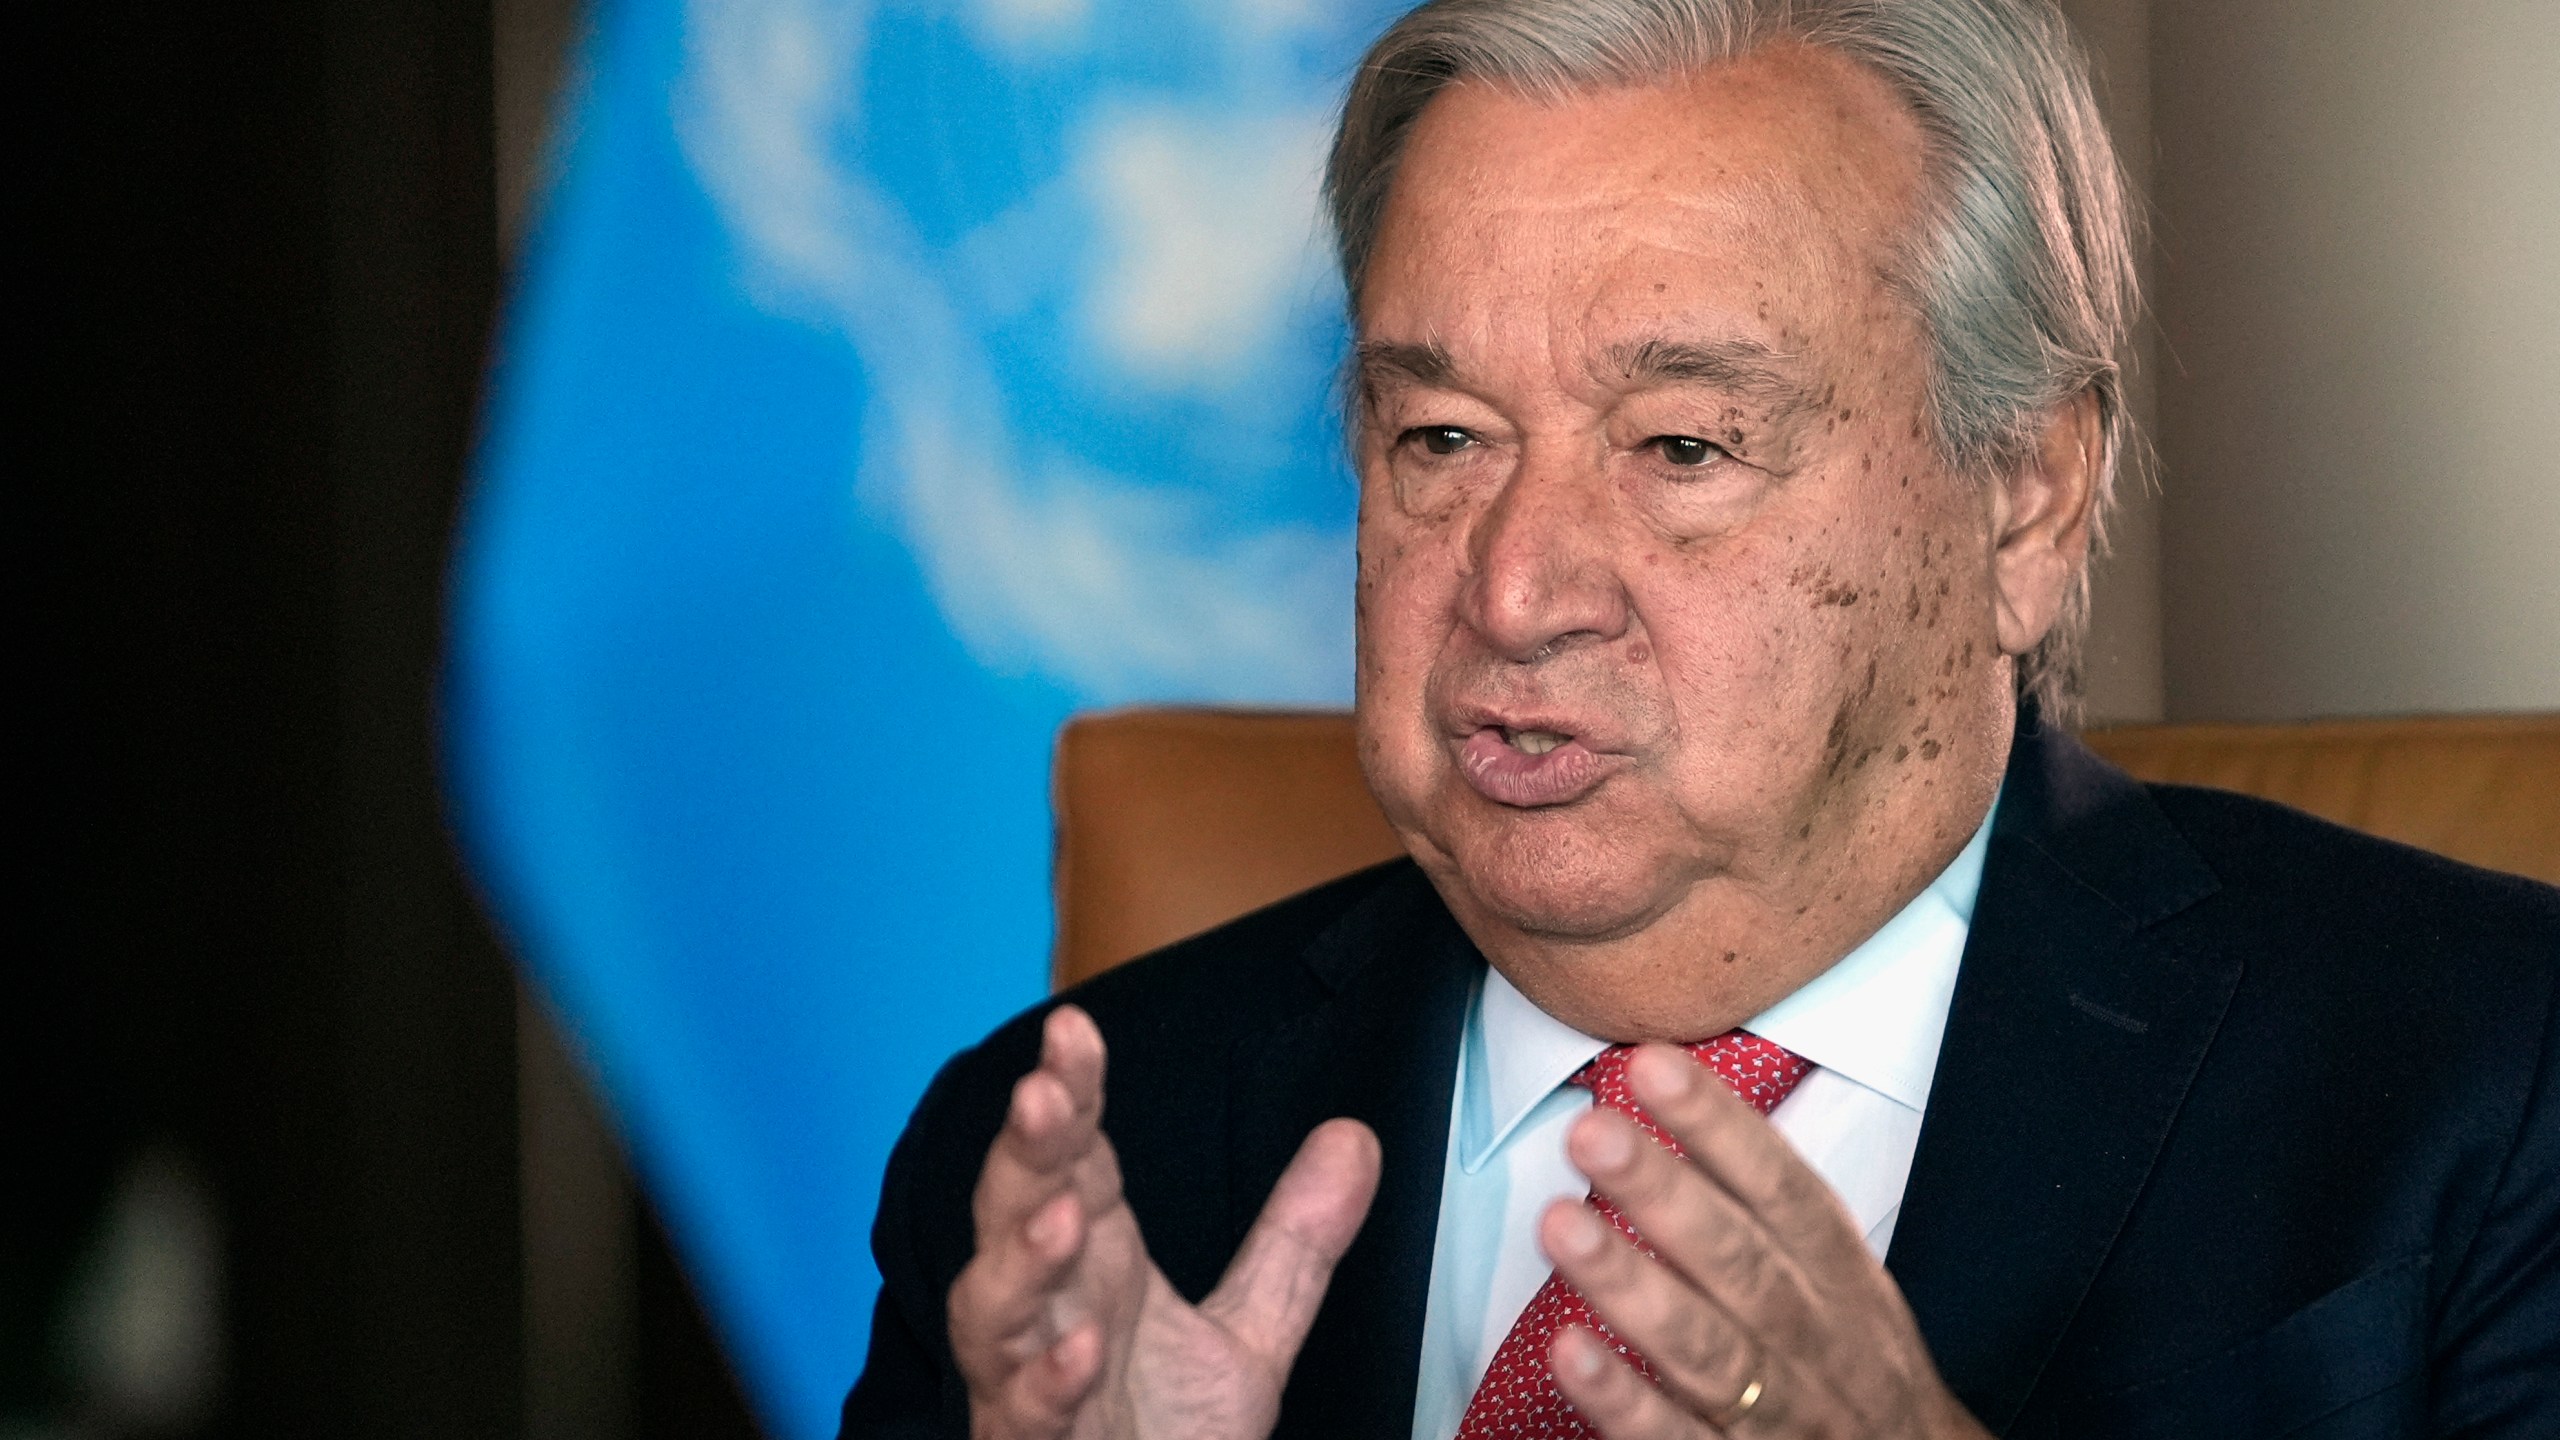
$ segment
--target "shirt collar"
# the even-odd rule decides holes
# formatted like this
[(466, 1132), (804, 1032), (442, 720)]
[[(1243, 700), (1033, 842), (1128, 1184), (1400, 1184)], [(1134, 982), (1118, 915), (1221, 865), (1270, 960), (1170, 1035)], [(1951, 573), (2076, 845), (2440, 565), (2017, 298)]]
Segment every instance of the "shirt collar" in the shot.
[(1842, 960), (1742, 1027), (1915, 1112), (1925, 1110), (1955, 983), (1980, 886), (1997, 799), (1966, 846), (1925, 890)]
[(1530, 1002), (1498, 971), (1488, 969), (1467, 1026), (1465, 1060), (1469, 1076), (1467, 1113), (1462, 1116), (1460, 1163), (1471, 1172), (1481, 1167), (1544, 1100), (1608, 1044), (1572, 1028)]
[[(1997, 797), (1969, 843), (1930, 885), (1841, 961), (1742, 1027), (1915, 1112), (1925, 1108), (1961, 955), (1977, 901)], [(1488, 970), (1470, 1012), (1464, 1040), (1467, 1078), (1460, 1130), (1459, 1162), (1471, 1172), (1481, 1167), (1549, 1095), (1607, 1046), (1537, 1008), (1498, 971)]]

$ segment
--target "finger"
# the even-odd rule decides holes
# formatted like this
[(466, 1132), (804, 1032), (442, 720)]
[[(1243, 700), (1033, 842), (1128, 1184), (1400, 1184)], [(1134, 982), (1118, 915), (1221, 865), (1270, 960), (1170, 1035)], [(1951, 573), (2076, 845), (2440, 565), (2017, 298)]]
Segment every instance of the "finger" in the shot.
[(1540, 1241), (1562, 1276), (1579, 1291), (1607, 1326), (1648, 1362), (1665, 1387), (1691, 1409), (1705, 1413), (1745, 1391), (1763, 1365), (1762, 1348), (1730, 1312), (1666, 1266), (1648, 1257), (1587, 1204), (1558, 1200), (1541, 1216)]
[[(1818, 1373), (1835, 1377), (1861, 1414), (1889, 1405), (1901, 1372), (1878, 1358), (1902, 1353), (1895, 1343), (1895, 1311), (1841, 1283), (1826, 1287), (1809, 1276), (1802, 1261), (1787, 1250), (1761, 1217), (1716, 1183), (1701, 1166), (1651, 1142), (1624, 1116), (1596, 1111), (1579, 1119), (1568, 1135), (1568, 1154), (1660, 1257), (1660, 1265), (1714, 1301), (1762, 1351), (1783, 1353)], [(1718, 1376), (1704, 1393), (1710, 1398), (1729, 1393)], [(1858, 1264), (1874, 1265), (1861, 1246)]]
[(1609, 1440), (1719, 1440), (1721, 1432), (1679, 1405), (1625, 1362), (1594, 1332), (1579, 1326), (1569, 1326), (1558, 1333), (1550, 1348), (1550, 1367), (1565, 1398)]
[[(1641, 1103), (1690, 1150), (1686, 1163), (1640, 1138), (1632, 1126), (1612, 1115), (1615, 1133), (1587, 1117), (1569, 1141), (1575, 1157), (1665, 1261), (1717, 1299), (1763, 1346), (1832, 1381), (1832, 1388), (1858, 1415), (1879, 1416), (1897, 1407), (1917, 1341), (1906, 1307), (1832, 1192), (1769, 1125), (1684, 1053), (1667, 1048), (1637, 1056), (1631, 1071)], [(1720, 1179), (1738, 1167), (1716, 1163), (1746, 1145), (1759, 1152), (1745, 1160), (1797, 1178), (1793, 1186), (1738, 1195)]]
[(1082, 1210), (1073, 1192), (1060, 1192), (1027, 1219), (1019, 1235), (994, 1244), (982, 1244), (954, 1282), (948, 1300), (949, 1327), (956, 1360), (974, 1381), (991, 1385), (1057, 1343), (1075, 1317), (1062, 1311), (1059, 1303), (1088, 1234)]
[(1106, 1054), (1102, 1037), (1090, 1018), (1077, 1007), (1066, 1004), (1044, 1018), (1039, 1063), (1015, 1086), (1016, 1102), (1007, 1115), (1009, 1136), (1021, 1161), (1036, 1168), (1051, 1168), (1071, 1160), (1084, 1135), (1100, 1127)]
[(1337, 1118), (1313, 1130), (1277, 1184), (1216, 1291), (1203, 1303), (1202, 1310), (1225, 1326), (1246, 1348), (1283, 1370), (1294, 1360), (1339, 1261), (1354, 1239), (1373, 1199), (1380, 1176), (1381, 1150), (1375, 1134), (1358, 1121)]
[(1779, 1246), (1819, 1283), (1863, 1286), (1881, 1272), (1856, 1225), (1829, 1187), (1767, 1121), (1690, 1056), (1671, 1046), (1649, 1045), (1632, 1058), (1629, 1075), (1637, 1100), (1683, 1147), (1692, 1161), (1755, 1217)]
[(1005, 1423), (998, 1432), (1009, 1440), (1051, 1440), (1069, 1433), (1080, 1406), (1100, 1376), (1104, 1349), (1100, 1327), (1088, 1323), (1077, 1327), (1005, 1379), (993, 1408)]
[(1578, 1119), (1567, 1134), (1568, 1157), (1668, 1263), (1736, 1313), (1762, 1323), (1784, 1322), (1790, 1328), (1815, 1308), (1809, 1280), (1759, 1216), (1709, 1178), (1701, 1166), (1651, 1142), (1633, 1122), (1613, 1112), (1597, 1109)]
[(1127, 1220), (1115, 1159), (1106, 1143), (1099, 1146), (1074, 1175), (1015, 1227), (981, 1228), (975, 1253), (955, 1281), (948, 1298), (949, 1330), (956, 1355), (982, 1373), (991, 1373), (1052, 1342), (1084, 1315), (1110, 1309), (1131, 1275), (1130, 1261), (1143, 1261), (1143, 1249), (1130, 1244), (1094, 1243), (1097, 1232), (1109, 1238), (1112, 1216)]
[[(1100, 1120), (1104, 1055), (1101, 1037), (1088, 1017), (1072, 1006), (1061, 1006), (1044, 1020), (1042, 1053), (1038, 1065), (1015, 1084), (1004, 1122), (986, 1158), (973, 1197), (973, 1214), (981, 1246), (1014, 1227), (1058, 1191), (1081, 1178), (1077, 1172), (1101, 1146)], [(1089, 1209), (1104, 1209), (1108, 1196), (1088, 1195)]]
[(1102, 1109), (1107, 1047), (1096, 1023), (1078, 1005), (1059, 1005), (1044, 1019), (1042, 1065), (1063, 1080), (1080, 1109), (1088, 1111), (1098, 1123)]
[(956, 1358), (976, 1384), (993, 1384), (1058, 1341), (1078, 1316), (1063, 1306), (1095, 1220), (1121, 1203), (1117, 1160), (1099, 1129), (1103, 1052), (1101, 1037), (1088, 1016), (1063, 1006), (1044, 1020), (1042, 1054), (1038, 1066), (1016, 1084), (1004, 1126), (991, 1147), (972, 1198), (977, 1247), (948, 1296), (949, 1328)]

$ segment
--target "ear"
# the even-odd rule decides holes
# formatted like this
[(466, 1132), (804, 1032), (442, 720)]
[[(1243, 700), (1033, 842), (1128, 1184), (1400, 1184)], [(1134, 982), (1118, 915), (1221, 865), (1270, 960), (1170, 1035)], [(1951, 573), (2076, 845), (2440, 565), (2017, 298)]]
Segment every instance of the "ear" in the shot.
[(2025, 457), (2001, 477), (1992, 494), (1993, 572), (1998, 641), (2005, 654), (2025, 655), (2044, 639), (2059, 616), (2065, 596), (2088, 561), (2103, 451), (2097, 396), (2086, 389), (2048, 412), (2036, 441)]

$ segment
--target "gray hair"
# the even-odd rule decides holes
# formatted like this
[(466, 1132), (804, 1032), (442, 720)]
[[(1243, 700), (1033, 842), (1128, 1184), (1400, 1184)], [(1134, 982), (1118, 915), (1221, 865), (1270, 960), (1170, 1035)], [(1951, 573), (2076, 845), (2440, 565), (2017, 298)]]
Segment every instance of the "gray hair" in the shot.
[[(1990, 475), (2027, 457), (2050, 410), (2085, 391), (2095, 396), (2102, 442), (2092, 541), (2102, 547), (2116, 470), (2131, 440), (2120, 363), (2137, 303), (2132, 233), (2121, 173), (2068, 25), (2046, 0), (1432, 0), (1402, 18), (1368, 51), (1351, 86), (1329, 161), (1325, 185), (1343, 278), (1355, 309), (1404, 140), (1431, 97), (1456, 80), (1481, 79), (1554, 100), (1599, 87), (1645, 83), (1713, 65), (1780, 38), (1825, 47), (1863, 64), (1892, 84), (1929, 137), (1932, 197), (1896, 265), (1895, 283), (1926, 324), (1934, 352), (1929, 401), (1941, 453), (1963, 474)], [(2015, 687), (2052, 724), (2076, 723), (2089, 598), (2084, 566), (2047, 638), (2018, 664)]]

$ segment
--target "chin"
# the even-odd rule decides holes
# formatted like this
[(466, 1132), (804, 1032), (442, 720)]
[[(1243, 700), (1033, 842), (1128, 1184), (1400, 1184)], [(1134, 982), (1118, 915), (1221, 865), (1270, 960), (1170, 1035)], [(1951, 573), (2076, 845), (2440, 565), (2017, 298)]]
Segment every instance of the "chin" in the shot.
[(1563, 811), (1532, 811), (1471, 818), (1442, 849), (1457, 884), (1476, 905), (1510, 928), (1542, 937), (1590, 941), (1612, 939), (1641, 929), (1669, 907), (1662, 880), (1670, 863), (1625, 842), (1621, 830)]

